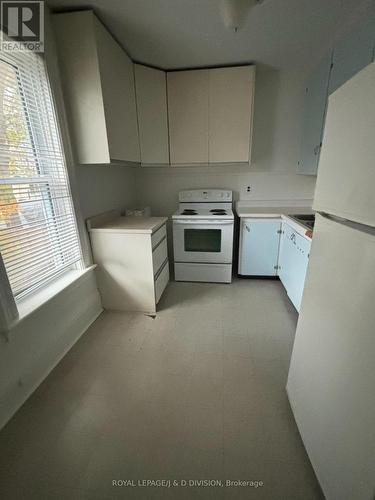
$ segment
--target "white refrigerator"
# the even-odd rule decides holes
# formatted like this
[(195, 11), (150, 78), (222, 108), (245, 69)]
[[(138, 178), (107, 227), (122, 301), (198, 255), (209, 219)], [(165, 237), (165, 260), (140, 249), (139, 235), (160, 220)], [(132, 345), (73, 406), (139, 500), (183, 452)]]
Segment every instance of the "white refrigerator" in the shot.
[(373, 500), (375, 496), (375, 63), (372, 63), (329, 97), (326, 122), (313, 207), (318, 213), (313, 238), (309, 264), (287, 384), (287, 390), (295, 418), (307, 451), (326, 498), (330, 500)]

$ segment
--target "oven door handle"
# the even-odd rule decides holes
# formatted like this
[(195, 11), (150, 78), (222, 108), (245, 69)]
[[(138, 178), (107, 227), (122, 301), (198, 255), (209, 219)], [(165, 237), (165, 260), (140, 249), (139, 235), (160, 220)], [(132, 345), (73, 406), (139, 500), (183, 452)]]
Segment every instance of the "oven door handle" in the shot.
[(235, 221), (231, 220), (214, 220), (216, 221), (211, 220), (207, 221), (208, 220), (173, 220), (173, 224), (192, 225), (233, 225)]

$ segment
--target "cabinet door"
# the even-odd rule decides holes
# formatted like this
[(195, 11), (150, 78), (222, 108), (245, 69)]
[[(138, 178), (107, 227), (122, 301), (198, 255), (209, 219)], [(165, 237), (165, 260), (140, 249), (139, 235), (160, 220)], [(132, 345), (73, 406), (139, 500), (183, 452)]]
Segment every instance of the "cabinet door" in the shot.
[(287, 224), (283, 223), (280, 246), (279, 261), (279, 277), (283, 284), (290, 299), (297, 310), (299, 311), (302, 299), (310, 249), (311, 242), (294, 231), (294, 229)]
[(331, 54), (324, 58), (316, 69), (315, 69), (306, 82), (302, 129), (300, 157), (297, 172), (303, 174), (316, 175), (318, 166), (321, 145), (323, 133), (327, 102), (329, 78), (331, 69)]
[(277, 275), (277, 269), (281, 223), (279, 219), (246, 219), (242, 221), (239, 267), (239, 274), (243, 275), (272, 276)]
[(209, 163), (232, 162), (249, 162), (254, 94), (255, 70), (254, 66), (236, 67), (209, 69)]
[(166, 73), (157, 69), (135, 64), (135, 72), (136, 92), (138, 120), (141, 160), (143, 164), (169, 164), (168, 126), (167, 109), (166, 77)]
[(167, 72), (169, 132), (170, 142), (170, 160), (172, 164), (208, 163), (208, 70), (196, 70), (190, 71)]
[(362, 20), (349, 34), (345, 36), (335, 45), (333, 53), (333, 64), (329, 86), (329, 93), (333, 92), (363, 68), (372, 62), (374, 53), (375, 37), (375, 16), (373, 15)]
[(291, 277), (291, 286), (288, 292), (289, 297), (297, 310), (299, 312), (302, 300), (303, 293), (307, 269), (310, 247), (311, 243), (306, 239), (298, 234), (296, 234), (293, 242), (293, 273)]
[(53, 21), (56, 38), (62, 83), (70, 130), (78, 163), (83, 164), (110, 163), (110, 156), (108, 145), (107, 134), (99, 67), (96, 48), (96, 43), (94, 31), (94, 14), (90, 11), (53, 14)]
[(140, 157), (134, 79), (134, 66), (132, 61), (99, 21), (95, 17), (95, 27), (102, 88), (108, 140), (111, 159), (122, 161), (140, 162)]
[(291, 281), (293, 272), (293, 247), (291, 239), (293, 232), (292, 228), (284, 222), (282, 224), (282, 231), (280, 241), (279, 259), (278, 266), (278, 274), (281, 281), (286, 291), (290, 290), (292, 285)]

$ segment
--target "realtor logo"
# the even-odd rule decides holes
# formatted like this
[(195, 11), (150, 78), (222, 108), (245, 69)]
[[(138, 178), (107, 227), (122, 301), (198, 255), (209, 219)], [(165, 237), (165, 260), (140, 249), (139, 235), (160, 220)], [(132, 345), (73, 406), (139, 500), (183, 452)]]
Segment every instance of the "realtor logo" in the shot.
[(1, 1), (1, 51), (27, 50), (38, 52), (44, 52), (44, 1), (27, 1), (10, 0), (6, 1)]

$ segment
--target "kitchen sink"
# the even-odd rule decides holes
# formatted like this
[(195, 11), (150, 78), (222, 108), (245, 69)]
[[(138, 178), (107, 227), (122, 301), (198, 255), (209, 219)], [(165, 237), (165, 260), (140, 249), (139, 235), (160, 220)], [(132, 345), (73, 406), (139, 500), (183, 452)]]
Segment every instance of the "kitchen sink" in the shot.
[(303, 225), (309, 229), (313, 229), (314, 228), (315, 218), (315, 214), (292, 214), (288, 216), (290, 217)]

